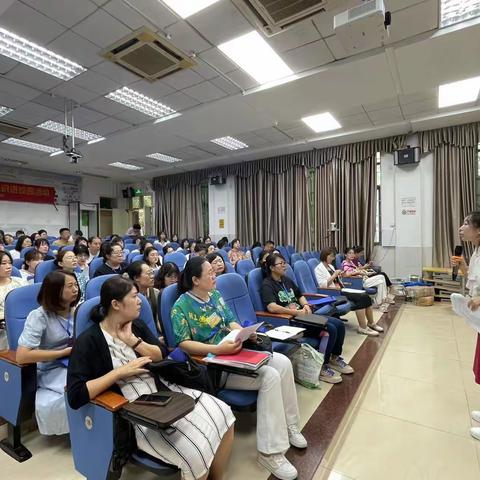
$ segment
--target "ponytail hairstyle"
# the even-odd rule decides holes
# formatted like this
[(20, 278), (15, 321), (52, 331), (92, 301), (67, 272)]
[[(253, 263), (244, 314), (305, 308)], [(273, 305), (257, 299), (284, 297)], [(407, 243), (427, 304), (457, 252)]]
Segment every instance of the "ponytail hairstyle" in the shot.
[(203, 264), (208, 261), (204, 257), (200, 256), (196, 256), (187, 261), (184, 269), (181, 273), (178, 282), (178, 289), (179, 293), (184, 293), (191, 290), (194, 286), (193, 281), (193, 277), (200, 278), (202, 274)]
[(91, 314), (91, 320), (97, 324), (104, 320), (104, 319), (108, 314), (113, 300), (121, 301), (131, 292), (132, 288), (136, 288), (133, 281), (125, 278), (119, 275), (110, 278), (103, 283), (100, 293), (100, 303), (93, 308)]

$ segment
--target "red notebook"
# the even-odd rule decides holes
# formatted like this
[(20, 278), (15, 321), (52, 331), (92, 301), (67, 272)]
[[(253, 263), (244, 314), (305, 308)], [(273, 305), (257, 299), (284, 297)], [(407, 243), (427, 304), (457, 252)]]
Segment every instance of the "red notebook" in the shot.
[(242, 349), (239, 353), (232, 355), (218, 355), (210, 357), (210, 356), (204, 359), (206, 362), (215, 363), (250, 369), (257, 369), (268, 361), (271, 355), (270, 353), (246, 349)]

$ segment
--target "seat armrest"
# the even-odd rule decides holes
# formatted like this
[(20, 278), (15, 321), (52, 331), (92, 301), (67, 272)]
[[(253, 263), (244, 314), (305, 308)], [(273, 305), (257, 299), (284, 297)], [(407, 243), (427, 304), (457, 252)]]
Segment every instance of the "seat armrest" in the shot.
[(111, 391), (107, 391), (102, 393), (96, 397), (92, 401), (93, 403), (103, 407), (112, 412), (115, 412), (119, 410), (125, 405), (129, 403), (127, 399), (121, 395)]
[(264, 317), (282, 319), (290, 320), (295, 316), (293, 315), (271, 313), (266, 311), (256, 311), (255, 313), (257, 317)]
[(325, 298), (331, 296), (329, 295), (317, 293), (302, 293), (302, 296), (316, 298)]
[(15, 365), (19, 367), (24, 367), (30, 365), (32, 365), (32, 363), (26, 363), (22, 364), (17, 362), (16, 359), (16, 351), (12, 350), (2, 350), (4, 351), (0, 351), (0, 360), (3, 360), (11, 364)]

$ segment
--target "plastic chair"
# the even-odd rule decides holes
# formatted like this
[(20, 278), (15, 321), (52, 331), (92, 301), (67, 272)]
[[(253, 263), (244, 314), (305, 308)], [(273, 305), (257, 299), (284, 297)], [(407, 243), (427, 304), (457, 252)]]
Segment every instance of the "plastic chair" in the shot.
[[(171, 311), (173, 306), (179, 295), (177, 285), (173, 284), (164, 289), (161, 296), (159, 296), (158, 310), (160, 313), (160, 319), (162, 330), (166, 343), (169, 348), (177, 348), (171, 318)], [(217, 397), (224, 401), (234, 409), (238, 411), (252, 411), (256, 409), (257, 391), (238, 390), (224, 389), (220, 389), (217, 393)]]
[(294, 263), (301, 260), (304, 260), (302, 255), (298, 253), (293, 253), (290, 258), (290, 264), (292, 265), (296, 264)]
[(245, 260), (240, 260), (236, 263), (235, 268), (238, 274), (239, 274), (245, 279), (250, 271), (254, 269), (255, 269), (255, 265), (253, 261), (250, 259), (243, 259)]
[(35, 410), (36, 380), (36, 364), (21, 365), (16, 363), (15, 354), (20, 336), (23, 330), (26, 319), (29, 313), (38, 307), (37, 298), (41, 285), (34, 284), (15, 289), (8, 293), (5, 302), (5, 319), (9, 350), (0, 352), (0, 399), (0, 414), (8, 423), (8, 437), (0, 443), (0, 448), (6, 453), (17, 461), (22, 462), (31, 458), (32, 454), (21, 442), (21, 422), (31, 419)]
[(5, 245), (5, 250), (10, 251), (15, 249), (15, 245), (13, 244), (11, 245)]
[[(116, 447), (115, 442), (121, 428), (131, 428), (127, 422), (122, 420), (118, 412), (106, 400), (100, 404), (93, 401), (77, 410), (73, 410), (66, 401), (67, 414), (70, 430), (70, 437), (73, 457), (76, 470), (90, 480), (107, 480), (120, 478), (123, 466), (116, 459)], [(163, 479), (180, 480), (180, 472), (175, 466), (167, 464), (153, 457), (144, 455), (137, 449), (131, 453), (130, 462), (154, 473)], [(75, 336), (77, 337), (93, 324), (90, 318), (91, 311), (100, 301), (100, 297), (94, 297), (81, 304), (76, 311), (75, 320)], [(150, 307), (145, 297), (139, 295), (142, 301), (142, 309), (140, 313), (140, 317), (156, 336), (157, 334)], [(107, 391), (107, 395), (113, 395), (124, 403), (126, 402), (123, 397)]]
[[(315, 284), (317, 284), (316, 279), (315, 273), (315, 269), (320, 263), (320, 261), (315, 258), (311, 259), (310, 258), (307, 262), (308, 265), (312, 274), (313, 279), (315, 280)], [(318, 288), (318, 285), (317, 286)]]
[(231, 263), (227, 262), (225, 262), (226, 272), (227, 273), (236, 273), (235, 269)]
[(58, 251), (60, 251), (60, 249), (66, 251), (73, 251), (74, 247), (73, 245), (69, 245), (62, 247), (58, 247)]
[(251, 251), (252, 258), (255, 265), (257, 264), (258, 260), (259, 257), (263, 250), (263, 248), (259, 246), (260, 247), (254, 247)]
[(26, 253), (35, 249), (35, 247), (25, 247), (27, 248), (23, 248), (20, 252), (20, 258), (23, 259)]
[(17, 268), (17, 269), (21, 269), (21, 266), (22, 268), (24, 262), (24, 258), (22, 257), (23, 258), (15, 259), (13, 261), (13, 266)]
[(170, 242), (169, 246), (170, 245), (174, 250), (178, 250), (176, 249), (180, 248), (180, 244), (176, 242)]
[(223, 259), (226, 264), (229, 263), (231, 263), (229, 257), (228, 258), (228, 254), (224, 249), (220, 249), (214, 253), (218, 253)]
[(286, 248), (289, 254), (292, 255), (294, 253), (296, 253), (296, 250), (294, 246), (292, 245), (287, 245)]
[(307, 261), (312, 258), (314, 258), (314, 257), (311, 252), (303, 252), (302, 255), (304, 260)]
[(287, 250), (286, 247), (280, 245), (275, 248), (279, 251), (279, 252), (285, 259), (288, 262), (290, 262), (290, 255)]
[(100, 291), (103, 284), (107, 280), (113, 277), (118, 275), (114, 274), (109, 274), (107, 275), (103, 275), (90, 279), (87, 283), (85, 291), (85, 300), (88, 300), (92, 298), (100, 295)]
[(335, 268), (338, 269), (342, 269), (342, 263), (345, 259), (345, 256), (342, 254), (336, 254), (335, 259)]
[(13, 265), (12, 268), (12, 276), (15, 277), (21, 278), (22, 276), (19, 269)]
[(34, 281), (34, 283), (39, 283), (43, 282), (44, 278), (51, 272), (57, 270), (57, 266), (54, 264), (54, 260), (47, 260), (49, 261), (45, 261), (38, 264), (35, 270)]
[[(320, 261), (320, 252), (316, 251), (312, 252), (311, 252), (313, 256), (313, 258), (319, 261)], [(308, 260), (307, 261), (308, 263)]]
[(103, 257), (97, 257), (93, 259), (89, 265), (89, 278), (93, 278), (96, 271), (103, 263)]
[(186, 256), (180, 252), (175, 252), (167, 254), (163, 257), (164, 259), (163, 263), (167, 262), (171, 262), (176, 264), (180, 271), (183, 271), (184, 268), (187, 260), (186, 261)]
[(132, 260), (128, 263), (132, 263), (136, 261), (143, 261), (143, 254), (136, 253), (131, 259)]
[(124, 250), (128, 250), (128, 252), (130, 252), (139, 248), (135, 243), (125, 243), (124, 246)]

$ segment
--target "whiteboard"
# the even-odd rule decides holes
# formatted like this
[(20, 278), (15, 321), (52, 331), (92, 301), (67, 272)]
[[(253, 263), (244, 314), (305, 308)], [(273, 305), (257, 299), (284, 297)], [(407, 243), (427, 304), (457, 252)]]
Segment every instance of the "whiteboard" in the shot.
[(64, 227), (68, 227), (68, 207), (64, 205), (59, 205), (55, 206), (47, 204), (41, 204), (17, 202), (0, 201), (0, 228), (9, 233), (14, 233), (19, 229), (24, 229), (26, 233), (30, 234), (41, 229), (46, 229), (49, 235), (56, 236), (60, 228)]

